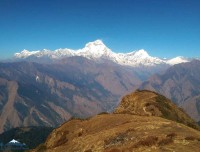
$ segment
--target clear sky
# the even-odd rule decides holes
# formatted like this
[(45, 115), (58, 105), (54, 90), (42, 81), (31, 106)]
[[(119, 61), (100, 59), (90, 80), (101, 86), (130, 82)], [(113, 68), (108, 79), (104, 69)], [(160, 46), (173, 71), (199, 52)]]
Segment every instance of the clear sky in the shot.
[(7, 58), (12, 56), (15, 52), (19, 52), (24, 49), (32, 50), (47, 49), (54, 50), (60, 48), (67, 48), (76, 49), (83, 48), (86, 43), (100, 38), (105, 44), (115, 52), (128, 52), (140, 49), (145, 49), (152, 56), (172, 58), (176, 56), (195, 57), (200, 57), (200, 0), (0, 0), (0, 58)]

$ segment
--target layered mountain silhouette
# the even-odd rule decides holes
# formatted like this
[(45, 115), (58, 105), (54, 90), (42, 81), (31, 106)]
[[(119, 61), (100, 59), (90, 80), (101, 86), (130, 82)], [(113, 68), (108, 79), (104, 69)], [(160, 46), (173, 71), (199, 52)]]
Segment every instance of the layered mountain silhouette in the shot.
[(0, 121), (0, 132), (13, 128), (23, 126), (48, 126), (55, 127), (66, 121), (72, 117), (78, 117), (82, 118), (91, 116), (104, 111), (112, 111), (117, 104), (121, 96), (134, 89), (141, 81), (137, 73), (127, 68), (122, 68), (121, 66), (111, 63), (97, 63), (82, 57), (73, 57), (65, 59), (53, 64), (43, 64), (28, 62), (0, 63), (0, 68)]
[(165, 97), (154, 92), (142, 90), (143, 91), (137, 91), (126, 96), (122, 100), (122, 101), (113, 114), (101, 114), (85, 120), (77, 119), (73, 119), (54, 130), (49, 136), (44, 144), (36, 148), (34, 152), (44, 151), (45, 152), (62, 152), (66, 151), (73, 152), (78, 151), (83, 152), (100, 151), (111, 152), (134, 151), (195, 151), (195, 152), (199, 151), (200, 135), (199, 127), (197, 125), (190, 117), (168, 99)]
[(200, 85), (199, 87), (200, 79), (200, 61), (198, 60), (193, 60), (193, 61), (186, 63), (178, 64), (171, 67), (165, 72), (161, 74), (157, 74), (149, 78), (149, 80), (143, 83), (140, 87), (140, 89), (146, 89), (155, 91), (160, 93), (171, 99), (173, 102), (180, 106), (193, 118), (197, 121), (200, 121)]

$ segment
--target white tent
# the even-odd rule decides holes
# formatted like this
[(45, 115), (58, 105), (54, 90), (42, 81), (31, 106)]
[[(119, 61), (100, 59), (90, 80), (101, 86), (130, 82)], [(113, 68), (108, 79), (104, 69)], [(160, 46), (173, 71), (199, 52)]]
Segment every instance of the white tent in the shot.
[(13, 149), (27, 149), (27, 148), (26, 144), (23, 144), (18, 141), (14, 139), (11, 140), (11, 141), (7, 143), (4, 147), (6, 148)]

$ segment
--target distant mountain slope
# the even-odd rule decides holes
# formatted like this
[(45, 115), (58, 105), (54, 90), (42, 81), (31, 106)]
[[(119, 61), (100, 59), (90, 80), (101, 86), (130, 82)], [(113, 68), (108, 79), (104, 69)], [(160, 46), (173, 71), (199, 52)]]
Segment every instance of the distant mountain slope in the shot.
[(51, 62), (62, 59), (63, 58), (75, 56), (80, 56), (95, 61), (101, 61), (105, 62), (105, 60), (107, 60), (124, 66), (139, 67), (145, 66), (150, 67), (169, 66), (180, 63), (186, 62), (190, 61), (189, 60), (183, 57), (178, 57), (171, 59), (162, 59), (155, 57), (151, 57), (146, 51), (142, 49), (137, 51), (135, 51), (128, 53), (117, 53), (113, 52), (100, 40), (95, 40), (97, 41), (87, 43), (84, 48), (78, 50), (66, 49), (58, 49), (54, 51), (47, 50), (47, 49), (35, 51), (32, 51), (24, 50), (19, 53), (16, 53), (14, 57), (18, 60), (22, 60), (38, 62)]
[(0, 135), (0, 143), (1, 141), (4, 145), (13, 139), (14, 139), (21, 142), (21, 143), (25, 143), (28, 147), (29, 149), (33, 149), (34, 148), (45, 141), (47, 137), (51, 132), (54, 129), (50, 127), (22, 127), (20, 128), (15, 128), (7, 131), (1, 134)]
[(167, 70), (165, 73), (152, 76), (149, 80), (145, 82), (141, 85), (140, 89), (146, 89), (155, 91), (160, 93), (171, 99), (172, 101), (178, 105), (183, 107), (186, 112), (193, 118), (198, 121), (200, 120), (200, 84), (200, 61), (198, 60), (194, 60), (194, 61), (186, 63), (175, 65)]
[[(50, 134), (45, 143), (31, 152), (41, 152), (39, 151), (48, 152), (73, 152), (77, 151), (84, 152), (98, 151), (107, 152), (115, 152), (132, 151), (136, 152), (149, 151), (192, 151), (197, 152), (199, 151), (200, 137), (200, 131), (191, 128), (175, 121), (180, 120), (183, 123), (190, 124), (193, 120), (189, 117), (166, 98), (156, 93), (148, 91), (139, 91), (123, 97), (122, 102), (113, 114), (101, 114), (86, 120), (73, 119), (56, 129)], [(163, 117), (169, 118), (169, 115), (174, 121), (169, 120), (159, 117), (153, 116), (154, 114), (158, 116), (158, 112)], [(142, 108), (146, 105), (146, 109)]]
[(119, 65), (111, 64), (96, 63), (85, 58), (79, 57), (72, 57), (70, 58), (64, 59), (55, 64), (42, 64), (27, 62), (5, 63), (0, 63), (0, 128), (0, 132), (7, 130), (14, 127), (25, 126), (57, 126), (66, 121), (72, 117), (86, 117), (94, 115), (103, 111), (110, 111), (116, 106), (121, 96), (133, 89), (140, 84), (141, 81), (138, 75), (133, 71), (125, 68), (121, 68)]

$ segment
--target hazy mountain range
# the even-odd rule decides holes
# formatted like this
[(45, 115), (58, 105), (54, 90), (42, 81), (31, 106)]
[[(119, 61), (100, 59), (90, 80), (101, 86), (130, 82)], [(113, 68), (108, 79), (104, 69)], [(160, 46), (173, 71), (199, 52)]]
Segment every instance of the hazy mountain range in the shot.
[(0, 109), (1, 113), (0, 118), (0, 129), (1, 131), (9, 129), (13, 127), (34, 125), (57, 126), (66, 121), (72, 117), (86, 117), (94, 115), (103, 111), (110, 111), (116, 106), (121, 96), (134, 89), (141, 81), (136, 73), (127, 68), (123, 68), (117, 65), (110, 64), (96, 63), (83, 57), (72, 57), (55, 64), (43, 64), (28, 62), (0, 63), (0, 68)]
[[(199, 121), (199, 105), (196, 101), (198, 94), (197, 77), (200, 71), (195, 69), (199, 61), (191, 62), (188, 58), (178, 57), (169, 60), (152, 57), (144, 50), (135, 51), (130, 53), (115, 53), (105, 46), (101, 40), (88, 43), (82, 50), (59, 49), (54, 51), (47, 50), (35, 51), (30, 52), (26, 50), (15, 54), (11, 62), (0, 63), (0, 123), (0, 132), (7, 130), (14, 127), (25, 126), (57, 126), (68, 120), (72, 117), (89, 117), (101, 112), (110, 112), (117, 106), (122, 96), (138, 88), (146, 88), (155, 90), (165, 95), (184, 108), (195, 120)], [(149, 77), (157, 73), (161, 73), (165, 74), (155, 78), (155, 81), (160, 81), (168, 76), (172, 76), (178, 73), (179, 77), (175, 77), (175, 81), (170, 81), (170, 85), (167, 85), (162, 93), (163, 82), (156, 84), (156, 87), (147, 87), (150, 81)], [(187, 103), (184, 95), (182, 96), (184, 89), (179, 89), (183, 82), (187, 82), (184, 88), (191, 86), (187, 92)], [(192, 80), (190, 82), (181, 79), (189, 70), (187, 78)], [(166, 94), (167, 90), (171, 90), (170, 86), (175, 86), (171, 92), (174, 95)], [(179, 65), (185, 67), (183, 71), (176, 70)], [(170, 67), (176, 69), (171, 71), (171, 73), (167, 74)], [(192, 102), (193, 107), (186, 106)], [(196, 72), (189, 75), (192, 69)], [(192, 66), (184, 66), (189, 64), (195, 64)], [(182, 97), (176, 99), (177, 95)], [(184, 101), (181, 100), (184, 96)], [(190, 100), (194, 97), (195, 100)], [(176, 82), (181, 81), (180, 84)], [(196, 111), (194, 116), (193, 112)]]

